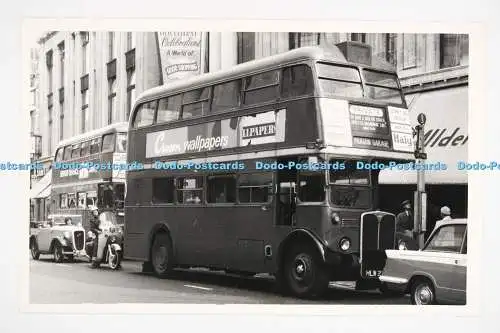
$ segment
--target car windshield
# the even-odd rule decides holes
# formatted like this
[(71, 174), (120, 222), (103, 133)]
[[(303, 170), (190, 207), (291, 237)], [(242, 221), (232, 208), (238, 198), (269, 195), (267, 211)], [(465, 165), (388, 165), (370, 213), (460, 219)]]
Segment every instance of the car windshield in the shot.
[(75, 226), (82, 223), (82, 217), (78, 215), (60, 215), (54, 216), (54, 215), (49, 217), (49, 221), (53, 224), (51, 225), (56, 226), (73, 225)]
[(452, 224), (450, 225), (445, 225), (441, 227), (435, 232), (425, 248), (424, 251), (442, 252), (446, 252), (459, 253), (461, 249), (464, 238), (466, 228), (466, 224)]

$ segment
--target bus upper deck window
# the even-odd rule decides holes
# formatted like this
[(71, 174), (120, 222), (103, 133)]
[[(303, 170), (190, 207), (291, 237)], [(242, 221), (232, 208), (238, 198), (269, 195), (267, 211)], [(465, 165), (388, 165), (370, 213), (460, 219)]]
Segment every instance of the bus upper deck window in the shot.
[(271, 71), (255, 75), (245, 78), (245, 88), (243, 99), (243, 103), (247, 105), (261, 103), (276, 100), (279, 94), (278, 88), (279, 82), (279, 73), (277, 70)]
[(157, 101), (152, 101), (150, 102), (141, 104), (141, 105), (137, 111), (134, 120), (133, 126), (134, 128), (138, 128), (152, 125), (154, 121), (154, 118), (157, 107)]
[(206, 87), (206, 88), (197, 89), (192, 91), (189, 91), (183, 94), (182, 105), (182, 111), (181, 118), (185, 119), (204, 115), (208, 113), (210, 103), (209, 102), (209, 92), (210, 88)]
[(310, 94), (314, 92), (314, 86), (312, 76), (312, 72), (310, 67), (306, 65), (298, 65), (283, 69), (282, 90), (282, 97), (286, 97), (301, 96)]
[(102, 151), (103, 153), (108, 152), (113, 152), (115, 147), (115, 134), (107, 134), (103, 136), (102, 145)]
[(241, 87), (241, 80), (235, 80), (214, 86), (213, 92), (213, 96), (211, 110), (213, 113), (232, 109), (239, 106), (240, 101)]
[(90, 147), (90, 154), (96, 154), (100, 152), (101, 142), (99, 137), (98, 139), (96, 139), (92, 140)]
[(182, 103), (182, 95), (179, 94), (165, 98), (160, 99), (159, 101), (157, 115), (156, 123), (162, 123), (177, 120), (179, 119), (180, 111)]
[(80, 157), (80, 144), (76, 144), (72, 146), (71, 159)]
[(81, 146), (81, 156), (84, 157), (89, 155), (90, 153), (90, 143), (88, 140), (87, 142), (83, 142)]
[(63, 159), (65, 160), (69, 160), (71, 159), (71, 155), (72, 151), (71, 146), (66, 146), (64, 149), (64, 154)]
[(56, 153), (56, 157), (55, 160), (57, 161), (61, 161), (63, 157), (63, 152), (64, 148), (59, 148)]

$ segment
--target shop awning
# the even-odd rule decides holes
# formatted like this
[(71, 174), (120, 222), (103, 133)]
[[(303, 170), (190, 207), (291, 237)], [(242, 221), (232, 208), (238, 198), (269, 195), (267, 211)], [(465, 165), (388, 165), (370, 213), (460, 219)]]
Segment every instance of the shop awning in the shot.
[[(416, 118), (419, 113), (425, 113), (427, 120), (425, 127), (425, 144), (427, 156), (426, 164), (445, 164), (448, 169), (439, 171), (426, 171), (425, 178), (426, 184), (467, 184), (467, 172), (457, 168), (458, 161), (468, 161), (468, 125), (467, 121), (468, 111), (468, 86), (461, 86), (452, 88), (414, 94), (406, 96), (410, 111), (410, 116), (414, 127), (417, 123)], [(416, 184), (417, 176), (416, 171), (382, 170), (378, 181), (382, 184)]]
[(49, 196), (50, 194), (51, 188), (52, 174), (52, 170), (49, 170), (38, 182), (33, 185), (31, 190), (30, 191), (30, 199), (45, 198)]

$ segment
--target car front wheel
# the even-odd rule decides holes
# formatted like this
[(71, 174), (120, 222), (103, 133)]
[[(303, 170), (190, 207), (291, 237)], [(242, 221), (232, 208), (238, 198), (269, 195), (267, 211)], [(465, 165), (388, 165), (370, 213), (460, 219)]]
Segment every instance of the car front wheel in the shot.
[(58, 263), (62, 262), (64, 257), (61, 245), (59, 243), (55, 243), (53, 247), (53, 258), (56, 263)]
[(411, 303), (415, 305), (431, 305), (436, 304), (435, 290), (431, 282), (425, 279), (421, 279), (416, 281), (412, 286), (411, 291)]
[(33, 239), (30, 245), (30, 249), (32, 257), (34, 260), (38, 260), (40, 256), (40, 254), (38, 246), (36, 239)]

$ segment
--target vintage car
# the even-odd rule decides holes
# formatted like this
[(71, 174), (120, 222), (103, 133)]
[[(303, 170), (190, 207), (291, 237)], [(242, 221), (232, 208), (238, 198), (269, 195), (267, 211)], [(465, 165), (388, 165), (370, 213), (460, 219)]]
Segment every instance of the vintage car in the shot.
[(30, 235), (30, 247), (32, 258), (38, 260), (41, 254), (52, 254), (55, 262), (61, 262), (66, 258), (72, 261), (76, 256), (85, 255), (85, 231), (82, 225), (82, 215), (53, 214), (48, 217), (49, 221), (44, 225), (37, 229), (37, 232)]
[(443, 304), (466, 304), (467, 241), (467, 219), (451, 219), (433, 231), (422, 250), (386, 250), (387, 259), (382, 273), (379, 279), (386, 284), (388, 289), (397, 292), (410, 293), (411, 303), (418, 305)]

